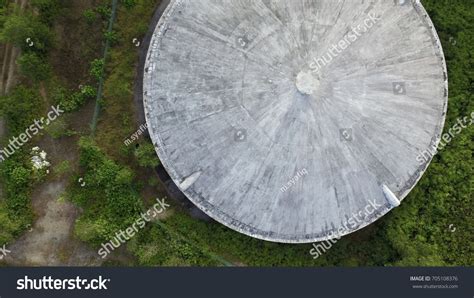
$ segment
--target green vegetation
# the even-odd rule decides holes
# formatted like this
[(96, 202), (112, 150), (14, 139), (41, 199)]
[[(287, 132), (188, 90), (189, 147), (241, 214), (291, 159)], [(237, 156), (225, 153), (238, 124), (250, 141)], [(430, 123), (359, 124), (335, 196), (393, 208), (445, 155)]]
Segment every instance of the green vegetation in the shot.
[[(125, 161), (129, 161), (129, 151), (119, 150), (122, 147), (124, 136), (128, 136), (138, 129), (135, 126), (133, 98), (133, 86), (136, 72), (137, 58), (138, 51), (132, 41), (132, 39), (141, 37), (146, 31), (148, 25), (148, 21), (154, 9), (154, 1), (140, 1), (132, 10), (125, 10), (119, 5), (116, 24), (112, 29), (120, 37), (120, 41), (111, 48), (107, 55), (106, 76), (104, 80), (104, 90), (102, 106), (103, 110), (100, 123), (98, 124), (97, 135), (98, 144), (109, 154), (115, 158)], [(132, 21), (135, 26), (128, 26)]]
[(104, 59), (95, 59), (91, 64), (91, 68), (90, 72), (91, 76), (97, 80), (98, 81), (102, 79), (104, 74), (104, 67), (105, 63)]
[(101, 17), (104, 21), (108, 21), (110, 18), (112, 14), (112, 9), (108, 4), (104, 4), (99, 6), (98, 6), (96, 10), (97, 12)]
[(128, 247), (132, 253), (137, 256), (139, 265), (146, 266), (153, 264), (159, 264), (165, 266), (214, 266), (223, 265), (224, 262), (214, 256), (209, 254), (205, 249), (194, 245), (185, 237), (169, 229), (163, 224), (157, 224), (146, 228), (139, 236), (132, 239)]
[(53, 43), (53, 35), (48, 26), (41, 22), (39, 18), (28, 12), (20, 14), (16, 8), (11, 14), (7, 14), (2, 21), (3, 25), (0, 31), (0, 42), (5, 43), (10, 43), (21, 49), (24, 52), (34, 52), (40, 55), (46, 55)]
[(22, 74), (27, 77), (34, 82), (44, 81), (50, 77), (50, 67), (44, 59), (35, 53), (26, 53), (18, 59), (18, 64), (20, 65), (20, 69)]
[[(0, 177), (3, 188), (4, 201), (0, 201), (0, 243), (6, 243), (18, 236), (26, 229), (27, 225), (31, 223), (32, 215), (30, 200), (31, 191), (36, 181), (32, 171), (29, 153), (29, 146), (24, 146), (15, 151), (13, 155), (7, 157), (3, 154), (4, 161), (0, 163)], [(30, 126), (41, 111), (42, 104), (39, 95), (32, 89), (20, 86), (11, 92), (8, 96), (0, 97), (0, 101), (1, 113), (6, 121), (9, 133), (2, 143), (2, 147), (8, 146), (7, 139), (24, 132), (26, 128)]]
[(57, 17), (60, 13), (61, 11), (61, 7), (60, 0), (32, 0), (31, 3), (34, 8), (38, 11), (39, 18), (41, 22), (48, 25), (48, 26), (52, 26)]
[(99, 14), (101, 14), (103, 18), (108, 18), (108, 23), (107, 28), (104, 34), (105, 40), (105, 45), (103, 51), (103, 57), (99, 60), (95, 60), (92, 65), (91, 74), (99, 80), (98, 89), (95, 108), (93, 118), (91, 124), (92, 135), (95, 135), (99, 116), (103, 102), (104, 76), (106, 59), (109, 58), (109, 52), (110, 48), (116, 40), (115, 41), (116, 37), (113, 31), (113, 28), (116, 17), (118, 4), (118, 0), (112, 0), (111, 7), (106, 7), (106, 9), (100, 9), (105, 7), (99, 7), (98, 10)]
[(96, 89), (91, 86), (87, 85), (85, 86), (81, 86), (80, 90), (75, 92), (69, 91), (65, 88), (60, 86), (56, 88), (53, 92), (52, 96), (55, 103), (59, 104), (64, 111), (69, 112), (77, 111), (79, 109), (89, 100), (95, 98), (96, 94)]
[(59, 118), (54, 121), (48, 126), (45, 127), (45, 131), (54, 139), (58, 139), (65, 136), (70, 136), (74, 135), (74, 132), (68, 129), (68, 125), (66, 120), (64, 119), (66, 118)]
[[(474, 132), (472, 124), (459, 135), (442, 151), (434, 159), (423, 179), (399, 208), (386, 218), (386, 236), (400, 257), (392, 263), (396, 265), (406, 266), (413, 265), (473, 265), (472, 234), (470, 230), (474, 223), (473, 210), (473, 197), (474, 169), (472, 164)], [(471, 54), (474, 43), (474, 12), (471, 1), (447, 1), (425, 0), (423, 2), (435, 25), (442, 41), (448, 65), (450, 96), (445, 131), (449, 130), (460, 118), (470, 115), (474, 110), (474, 71), (474, 59)], [(452, 224), (457, 227), (455, 233), (450, 233), (448, 227)]]
[(134, 175), (130, 169), (119, 165), (106, 157), (100, 149), (90, 139), (82, 138), (79, 143), (81, 153), (80, 164), (84, 171), (83, 178), (86, 184), (84, 187), (76, 186), (71, 191), (71, 200), (86, 210), (78, 220), (76, 226), (76, 235), (81, 239), (97, 246), (112, 239), (119, 230), (129, 227), (140, 215), (142, 209), (137, 187), (134, 185), (133, 180)]
[(154, 148), (153, 144), (149, 143), (150, 142), (146, 142), (141, 145), (135, 150), (135, 156), (137, 159), (139, 165), (143, 167), (149, 167), (153, 168), (159, 165), (161, 163), (160, 162), (156, 154), (155, 148)]
[[(55, 0), (43, 0), (39, 1), (33, 1), (33, 5), (39, 9), (39, 13), (35, 14), (23, 11), (11, 4), (7, 9), (4, 5), (0, 11), (0, 22), (2, 26), (0, 30), (0, 43), (10, 43), (23, 50), (23, 54), (17, 61), (23, 74), (30, 79), (33, 84), (27, 82), (13, 89), (8, 95), (0, 97), (0, 114), (6, 123), (8, 133), (1, 140), (2, 147), (7, 146), (8, 141), (11, 137), (15, 137), (22, 133), (33, 124), (35, 119), (40, 119), (45, 112), (46, 106), (37, 90), (35, 84), (48, 78), (50, 68), (45, 59), (49, 50), (53, 45), (53, 37), (49, 25), (44, 18), (45, 7)], [(30, 149), (32, 144), (28, 143), (16, 150), (14, 154), (5, 159), (0, 165), (0, 181), (3, 186), (3, 196), (4, 200), (0, 200), (0, 243), (8, 243), (21, 234), (31, 223), (33, 216), (30, 199), (31, 192), (35, 186), (43, 177), (42, 173), (33, 169), (31, 162)], [(52, 14), (47, 18), (52, 21)]]
[(86, 9), (83, 14), (84, 18), (85, 18), (87, 23), (91, 25), (97, 20), (97, 16), (96, 12), (92, 9)]
[(0, 98), (0, 109), (2, 114), (6, 119), (9, 135), (16, 136), (24, 132), (27, 127), (34, 123), (35, 118), (39, 117), (43, 105), (40, 97), (37, 91), (32, 88), (29, 88), (25, 86), (19, 86), (8, 95)]
[(6, 243), (17, 237), (26, 229), (27, 225), (31, 223), (32, 215), (29, 196), (31, 192), (30, 177), (31, 173), (31, 169), (27, 166), (25, 154), (18, 152), (15, 156), (8, 159), (2, 166), (0, 174), (1, 174), (4, 188), (5, 201), (0, 201), (0, 225), (3, 229), (0, 229), (0, 242)]
[(136, 6), (137, 5), (137, 1), (135, 0), (122, 0), (121, 2), (123, 6), (127, 8), (128, 9), (130, 9)]
[(69, 161), (68, 160), (64, 160), (56, 166), (53, 170), (53, 171), (56, 176), (56, 177), (60, 177), (65, 174), (71, 171), (71, 165)]

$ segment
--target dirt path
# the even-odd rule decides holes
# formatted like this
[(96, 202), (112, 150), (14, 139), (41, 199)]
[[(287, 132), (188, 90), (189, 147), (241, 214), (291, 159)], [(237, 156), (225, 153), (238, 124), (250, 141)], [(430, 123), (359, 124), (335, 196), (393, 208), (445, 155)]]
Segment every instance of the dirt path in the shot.
[(78, 209), (71, 203), (59, 200), (60, 195), (65, 189), (66, 181), (55, 181), (44, 184), (37, 189), (33, 195), (33, 208), (36, 214), (37, 218), (30, 230), (21, 237), (13, 244), (8, 247), (11, 252), (6, 259), (7, 264), (15, 266), (99, 266), (101, 262), (96, 252), (92, 250), (84, 244), (72, 237), (74, 222), (78, 215)]
[(5, 85), (8, 78), (7, 79), (8, 68), (10, 64), (10, 57), (11, 45), (7, 44), (6, 43), (3, 47), (1, 54), (3, 55), (1, 71), (0, 78), (0, 95), (4, 95), (5, 93)]
[(99, 266), (102, 262), (96, 251), (74, 237), (73, 231), (75, 222), (81, 212), (75, 205), (61, 198), (68, 184), (67, 177), (60, 179), (53, 178), (52, 168), (63, 160), (68, 160), (73, 165), (78, 158), (76, 148), (70, 144), (76, 141), (67, 137), (56, 141), (47, 135), (37, 145), (48, 153), (48, 159), (53, 165), (47, 181), (37, 187), (32, 194), (32, 205), (35, 215), (33, 226), (15, 242), (8, 247), (11, 252), (5, 259), (6, 263), (13, 266)]
[[(35, 188), (31, 196), (32, 205), (35, 216), (32, 226), (14, 242), (8, 245), (8, 249), (12, 252), (2, 261), (9, 266), (100, 266), (103, 261), (94, 249), (74, 237), (74, 229), (75, 221), (79, 217), (81, 210), (73, 204), (60, 198), (66, 189), (71, 173), (67, 173), (60, 177), (54, 177), (53, 172), (54, 167), (63, 161), (69, 160), (71, 168), (71, 172), (76, 170), (79, 153), (77, 151), (77, 137), (67, 137), (59, 139), (53, 139), (44, 132), (44, 137), (34, 143), (48, 153), (48, 159), (52, 165), (46, 181)], [(21, 51), (10, 45), (5, 45), (0, 52), (3, 56), (0, 60), (1, 65), (0, 94), (6, 94), (17, 82), (17, 67), (15, 62)], [(88, 124), (82, 120), (92, 114), (93, 105), (87, 106), (79, 113), (61, 117), (69, 117), (70, 128), (81, 133), (89, 130)], [(131, 262), (131, 258), (126, 252), (114, 254), (108, 260), (117, 260), (121, 263)], [(40, 83), (39, 92), (45, 103), (49, 103), (48, 92), (44, 86)], [(14, 0), (21, 10), (27, 9), (28, 0)], [(0, 133), (2, 127), (3, 121), (0, 121)], [(79, 11), (83, 11), (83, 7), (78, 7)], [(86, 3), (77, 1), (80, 4)]]
[[(32, 227), (14, 243), (8, 246), (11, 253), (5, 259), (6, 264), (13, 266), (99, 266), (102, 262), (97, 252), (84, 243), (74, 238), (74, 224), (80, 213), (79, 209), (71, 203), (60, 198), (67, 188), (69, 172), (62, 179), (56, 179), (52, 174), (54, 166), (65, 160), (70, 161), (71, 167), (75, 167), (78, 159), (77, 146), (74, 145), (76, 140), (72, 138), (63, 138), (56, 140), (46, 135), (41, 140), (38, 145), (43, 150), (47, 151), (48, 159), (52, 165), (49, 176), (45, 182), (35, 189), (32, 195), (32, 204), (35, 215), (35, 220)], [(41, 83), (39, 90), (45, 102), (49, 102), (46, 89)]]
[[(9, 44), (5, 44), (2, 52), (4, 56), (2, 60), (0, 90), (0, 95), (4, 95), (8, 93), (14, 85), (16, 81), (17, 69), (16, 60), (20, 53), (20, 49)], [(26, 9), (28, 2), (28, 0), (15, 0), (15, 4), (19, 12), (20, 13)]]

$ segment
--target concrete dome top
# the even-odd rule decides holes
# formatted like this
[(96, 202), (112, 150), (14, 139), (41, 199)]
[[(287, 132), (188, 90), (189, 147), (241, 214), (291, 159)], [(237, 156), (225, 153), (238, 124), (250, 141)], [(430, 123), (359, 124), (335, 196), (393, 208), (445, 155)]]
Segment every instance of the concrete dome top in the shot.
[(447, 73), (442, 48), (432, 23), (419, 1), (251, 0), (172, 0), (158, 23), (149, 47), (144, 76), (144, 104), (150, 134), (162, 163), (176, 184), (191, 201), (216, 220), (233, 229), (256, 238), (285, 243), (304, 243), (337, 238), (367, 226), (400, 204), (421, 177), (431, 160), (419, 154), (427, 149), (438, 145), (443, 128), (447, 105)]

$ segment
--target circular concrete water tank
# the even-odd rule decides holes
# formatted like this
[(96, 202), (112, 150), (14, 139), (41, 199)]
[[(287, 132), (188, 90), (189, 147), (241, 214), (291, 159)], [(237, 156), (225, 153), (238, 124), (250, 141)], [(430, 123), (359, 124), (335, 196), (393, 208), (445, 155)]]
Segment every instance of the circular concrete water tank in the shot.
[(253, 0), (176, 0), (170, 2), (156, 28), (149, 47), (144, 76), (144, 104), (150, 134), (162, 163), (174, 181), (189, 199), (211, 217), (234, 230), (264, 240), (289, 243), (304, 243), (340, 237), (367, 226), (400, 204), (424, 173), (432, 158), (423, 151), (437, 146), (443, 129), (447, 105), (447, 73), (442, 48), (432, 23), (419, 1)]

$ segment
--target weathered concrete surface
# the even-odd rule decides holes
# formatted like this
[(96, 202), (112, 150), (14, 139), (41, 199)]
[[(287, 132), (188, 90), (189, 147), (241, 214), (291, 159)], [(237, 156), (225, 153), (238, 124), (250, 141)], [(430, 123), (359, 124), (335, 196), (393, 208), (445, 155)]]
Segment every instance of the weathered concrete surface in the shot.
[[(137, 74), (135, 79), (134, 88), (134, 99), (135, 111), (136, 117), (138, 121), (138, 127), (146, 122), (144, 111), (143, 92), (143, 78), (148, 49), (151, 39), (155, 30), (154, 30), (160, 19), (163, 13), (166, 9), (170, 2), (170, 0), (162, 0), (155, 11), (151, 21), (151, 25), (148, 31), (141, 42), (141, 46), (139, 50), (139, 61), (137, 69)], [(146, 131), (146, 135), (148, 136), (148, 131)]]
[[(294, 243), (318, 241), (345, 235), (368, 225), (388, 212), (398, 200), (405, 198), (427, 168), (428, 162), (420, 164), (417, 158), (420, 152), (438, 142), (443, 128), (447, 104), (447, 75), (442, 49), (429, 17), (418, 1), (252, 0), (220, 0), (176, 1), (171, 2), (157, 26), (150, 45), (144, 75), (144, 101), (149, 130), (161, 160), (171, 177), (190, 200), (215, 219), (233, 229), (254, 237), (271, 241)], [(314, 60), (322, 57), (357, 25), (362, 24), (371, 14), (380, 20), (316, 73), (309, 67)], [(378, 208), (365, 217), (364, 210), (371, 200)]]

